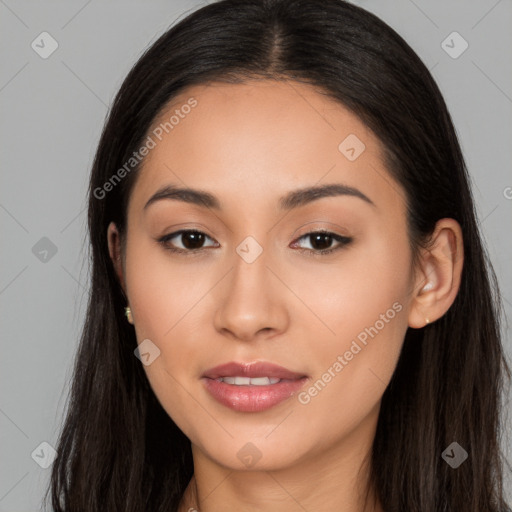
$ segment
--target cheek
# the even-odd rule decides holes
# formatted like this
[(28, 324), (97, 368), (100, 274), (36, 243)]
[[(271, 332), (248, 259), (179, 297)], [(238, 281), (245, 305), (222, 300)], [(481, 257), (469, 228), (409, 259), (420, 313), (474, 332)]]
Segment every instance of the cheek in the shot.
[(171, 404), (174, 410), (179, 411), (182, 394), (179, 390), (180, 384), (196, 366), (197, 354), (202, 352), (200, 332), (194, 332), (194, 326), (201, 327), (204, 323), (204, 318), (200, 321), (201, 307), (201, 300), (211, 287), (205, 279), (198, 278), (197, 267), (192, 272), (192, 266), (173, 264), (169, 255), (166, 251), (148, 242), (142, 241), (127, 247), (126, 268), (126, 279), (128, 293), (135, 323), (136, 336), (138, 345), (148, 338), (160, 351), (157, 358), (149, 365), (144, 367), (151, 385), (163, 405)]
[(142, 241), (127, 247), (126, 270), (127, 287), (135, 322), (136, 336), (138, 344), (148, 338), (161, 351), (151, 364), (143, 367), (151, 387), (165, 411), (181, 429), (187, 432), (194, 431), (193, 418), (201, 417), (202, 411), (197, 403), (190, 399), (190, 393), (195, 395), (198, 389), (190, 389), (190, 374), (197, 365), (197, 354), (202, 352), (200, 333), (193, 333), (193, 327), (202, 325), (198, 317), (201, 312), (199, 301), (208, 291), (209, 287), (207, 280), (198, 279), (197, 266), (194, 272), (185, 265), (178, 266), (171, 263), (167, 252), (147, 242)]
[(379, 329), (395, 337), (393, 329), (402, 324), (404, 315), (399, 310), (406, 311), (405, 301), (410, 279), (409, 271), (410, 257), (407, 240), (394, 237), (388, 233), (374, 233), (365, 236), (364, 240), (342, 252), (339, 256), (322, 263), (301, 259), (299, 265), (289, 269), (283, 280), (293, 284), (293, 290), (309, 309), (312, 314), (306, 315), (310, 323), (326, 342), (323, 346), (338, 348), (349, 338), (355, 337), (362, 331), (378, 322), (378, 327), (382, 327), (380, 316), (385, 315), (385, 329)]
[(151, 241), (144, 241), (127, 246), (126, 269), (126, 278), (128, 294), (134, 315), (135, 323), (145, 337), (163, 340), (172, 336), (180, 324), (189, 322), (195, 306), (208, 291), (209, 285), (206, 275), (202, 278), (202, 274), (199, 270), (197, 264), (176, 263), (178, 259)]
[[(356, 423), (378, 402), (394, 372), (407, 328), (407, 315), (406, 292), (408, 288), (409, 273), (403, 270), (409, 268), (409, 251), (406, 239), (399, 241), (381, 236), (374, 236), (365, 245), (364, 251), (357, 251), (357, 257), (348, 256), (341, 261), (339, 266), (326, 267), (322, 272), (305, 273), (301, 285), (302, 292), (307, 297), (305, 301), (321, 320), (322, 326), (311, 317), (311, 323), (315, 322), (315, 335), (310, 334), (309, 339), (319, 339), (311, 354), (315, 369), (312, 386), (302, 402), (307, 402), (313, 417), (330, 404), (339, 404), (341, 409), (334, 409), (332, 418), (342, 422), (352, 417)], [(323, 333), (318, 336), (319, 328)]]

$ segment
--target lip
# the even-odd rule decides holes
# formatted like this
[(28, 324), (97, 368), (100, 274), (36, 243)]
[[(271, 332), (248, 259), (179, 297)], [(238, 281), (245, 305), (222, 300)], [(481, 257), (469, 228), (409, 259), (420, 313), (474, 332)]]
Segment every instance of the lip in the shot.
[(288, 380), (297, 380), (307, 375), (291, 371), (281, 366), (272, 363), (261, 361), (256, 361), (251, 363), (243, 363), (231, 362), (214, 367), (204, 372), (202, 376), (212, 379), (216, 379), (220, 377), (226, 377), (241, 376), (253, 378), (266, 377), (278, 378)]
[[(281, 366), (266, 362), (259, 361), (251, 363), (240, 363), (232, 362), (214, 367), (208, 370), (202, 375), (201, 379), (207, 391), (220, 403), (234, 410), (242, 412), (260, 412), (271, 408), (296, 394), (309, 379), (307, 375), (291, 371)], [(240, 376), (254, 378), (260, 377), (281, 378), (281, 382), (274, 384), (262, 386), (250, 385), (238, 385), (230, 384), (216, 380), (221, 377), (233, 377)]]

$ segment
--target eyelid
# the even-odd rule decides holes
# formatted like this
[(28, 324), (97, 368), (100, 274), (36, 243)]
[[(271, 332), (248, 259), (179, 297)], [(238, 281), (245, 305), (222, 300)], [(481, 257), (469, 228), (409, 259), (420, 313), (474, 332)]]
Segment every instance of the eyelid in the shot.
[[(320, 220), (314, 220), (304, 224), (293, 232), (292, 236), (301, 236), (314, 232), (326, 232), (335, 234), (341, 237), (349, 238), (350, 236), (348, 230), (341, 225), (331, 222)], [(296, 235), (297, 231), (299, 233), (304, 233), (301, 235)]]

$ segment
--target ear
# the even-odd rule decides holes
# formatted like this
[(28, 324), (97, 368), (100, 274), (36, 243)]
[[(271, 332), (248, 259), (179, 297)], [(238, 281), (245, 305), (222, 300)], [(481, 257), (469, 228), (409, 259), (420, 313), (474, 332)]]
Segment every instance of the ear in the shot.
[(421, 249), (419, 267), (416, 271), (413, 295), (409, 312), (408, 323), (410, 327), (421, 328), (443, 316), (453, 303), (460, 287), (464, 256), (462, 231), (458, 222), (450, 218), (445, 218), (438, 221), (431, 237), (429, 249)]
[(111, 222), (108, 227), (107, 232), (107, 236), (109, 252), (114, 268), (122, 289), (126, 296), (126, 291), (123, 268), (122, 262), (121, 247), (121, 241), (119, 233), (116, 224), (113, 222)]

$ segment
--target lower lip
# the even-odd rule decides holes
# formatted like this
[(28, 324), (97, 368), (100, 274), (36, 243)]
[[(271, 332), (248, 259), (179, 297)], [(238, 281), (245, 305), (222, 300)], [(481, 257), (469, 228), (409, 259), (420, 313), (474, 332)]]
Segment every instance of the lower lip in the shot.
[(234, 410), (242, 412), (259, 412), (269, 409), (296, 394), (308, 379), (305, 377), (294, 381), (288, 381), (264, 386), (248, 385), (235, 385), (222, 382), (209, 378), (202, 378), (205, 386), (209, 393), (220, 403)]

